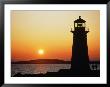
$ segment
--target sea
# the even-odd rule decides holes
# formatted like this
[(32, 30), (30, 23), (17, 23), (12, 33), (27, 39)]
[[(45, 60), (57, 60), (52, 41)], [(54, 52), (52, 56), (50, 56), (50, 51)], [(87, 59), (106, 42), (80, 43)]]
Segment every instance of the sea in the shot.
[[(61, 69), (70, 69), (71, 68), (71, 64), (11, 64), (11, 74), (12, 78), (15, 74), (19, 73), (24, 74), (46, 74), (48, 72), (57, 72)], [(93, 70), (99, 70), (100, 69), (100, 65), (99, 64), (95, 65), (96, 64), (90, 64), (90, 69)]]
[(71, 68), (71, 64), (12, 64), (11, 69), (11, 76), (12, 76), (18, 73), (25, 74), (46, 74), (48, 72), (57, 72), (61, 69), (70, 69)]

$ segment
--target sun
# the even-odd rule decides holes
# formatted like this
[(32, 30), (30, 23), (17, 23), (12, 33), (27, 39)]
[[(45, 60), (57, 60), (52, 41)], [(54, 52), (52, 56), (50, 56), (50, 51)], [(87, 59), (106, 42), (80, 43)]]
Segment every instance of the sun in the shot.
[(38, 52), (39, 55), (43, 55), (44, 54), (44, 50), (43, 49), (39, 49)]

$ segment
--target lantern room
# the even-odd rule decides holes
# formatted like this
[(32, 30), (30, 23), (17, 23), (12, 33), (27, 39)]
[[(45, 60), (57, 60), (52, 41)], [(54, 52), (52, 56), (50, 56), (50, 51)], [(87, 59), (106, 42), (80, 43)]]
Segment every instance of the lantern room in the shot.
[(80, 29), (81, 28), (85, 29), (86, 25), (85, 21), (86, 23), (86, 21), (82, 19), (81, 20), (81, 16), (79, 16), (79, 19), (75, 20), (74, 23), (74, 28), (76, 29)]

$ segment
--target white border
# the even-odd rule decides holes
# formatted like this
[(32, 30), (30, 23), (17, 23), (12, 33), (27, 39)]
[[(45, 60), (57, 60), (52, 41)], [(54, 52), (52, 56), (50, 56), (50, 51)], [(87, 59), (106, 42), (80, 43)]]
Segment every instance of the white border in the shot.
[[(74, 4), (65, 4), (67, 5), (61, 4), (52, 4), (54, 5), (48, 4), (33, 4), (35, 5), (29, 4), (24, 4), (20, 5), (16, 4), (5, 4), (5, 9), (4, 13), (5, 15), (4, 17), (5, 21), (4, 25), (5, 33), (5, 44), (4, 42), (5, 48), (4, 57), (5, 59), (4, 64), (5, 68), (4, 70), (5, 76), (4, 74), (5, 81), (3, 81), (7, 84), (86, 84), (84, 83), (89, 84), (106, 84), (107, 82), (107, 61), (106, 48), (107, 50), (106, 41), (107, 41), (106, 32), (107, 28), (106, 24), (106, 4), (94, 4), (96, 5), (91, 4), (87, 5), (83, 4), (84, 5)], [(100, 77), (11, 77), (11, 55), (10, 36), (10, 16), (11, 10), (100, 10)]]

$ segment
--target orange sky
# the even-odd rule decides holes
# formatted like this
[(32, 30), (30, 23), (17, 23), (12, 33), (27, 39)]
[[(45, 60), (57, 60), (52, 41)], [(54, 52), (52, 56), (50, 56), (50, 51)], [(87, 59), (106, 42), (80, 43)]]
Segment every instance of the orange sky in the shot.
[[(11, 11), (11, 53), (12, 59), (13, 61), (22, 60), (32, 60), (41, 58), (50, 59), (58, 58), (59, 59), (69, 60), (71, 59), (72, 43), (72, 34), (70, 31), (72, 26), (72, 28), (74, 27), (73, 22), (75, 20), (80, 16), (82, 17), (82, 19), (86, 20), (86, 27), (88, 27), (90, 31), (88, 34), (88, 47), (90, 60), (99, 60), (100, 58), (100, 12), (98, 11), (18, 11), (14, 10), (16, 11)], [(45, 50), (43, 55), (38, 54), (38, 50), (41, 49)]]

